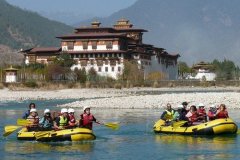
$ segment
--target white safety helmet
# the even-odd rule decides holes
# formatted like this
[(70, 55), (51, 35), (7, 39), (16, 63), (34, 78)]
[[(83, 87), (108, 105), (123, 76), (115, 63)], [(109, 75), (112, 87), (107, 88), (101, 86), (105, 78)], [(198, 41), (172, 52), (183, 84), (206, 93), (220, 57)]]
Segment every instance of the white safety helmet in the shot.
[(30, 113), (35, 112), (36, 112), (38, 111), (34, 108), (33, 107), (30, 111)]
[(49, 113), (50, 113), (50, 109), (45, 109), (44, 112), (44, 114)]
[(185, 107), (181, 104), (177, 106), (179, 107), (177, 108), (181, 108)]
[(74, 113), (75, 112), (74, 109), (70, 108), (68, 109), (68, 113)]
[(68, 110), (66, 108), (62, 108), (61, 111), (61, 113), (68, 113)]
[(84, 106), (83, 108), (83, 112), (84, 111), (89, 108), (90, 110), (90, 107), (88, 106)]
[(206, 106), (202, 103), (199, 103), (198, 106), (199, 107), (203, 107)]

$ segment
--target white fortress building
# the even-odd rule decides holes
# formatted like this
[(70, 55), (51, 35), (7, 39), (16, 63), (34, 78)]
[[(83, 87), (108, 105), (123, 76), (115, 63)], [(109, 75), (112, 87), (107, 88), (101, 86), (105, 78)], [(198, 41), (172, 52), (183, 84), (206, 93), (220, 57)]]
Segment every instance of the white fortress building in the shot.
[(165, 75), (165, 79), (172, 80), (177, 79), (178, 70), (177, 61), (179, 57), (179, 54), (169, 54), (162, 48), (158, 48), (148, 44), (144, 44), (142, 40), (143, 38), (143, 34), (147, 30), (134, 28), (132, 24), (127, 19), (121, 19), (112, 27), (100, 27), (101, 23), (96, 21), (89, 27), (84, 27), (76, 28), (74, 33), (56, 37), (61, 39), (61, 47), (39, 48), (33, 48), (23, 51), (25, 54), (25, 60), (26, 64), (33, 63), (42, 63), (47, 64), (51, 63), (56, 56), (62, 53), (70, 54), (76, 63), (71, 67), (72, 71), (76, 68), (81, 69), (85, 68), (87, 71), (94, 68), (100, 76), (108, 76), (116, 79), (122, 72), (124, 68), (124, 61), (129, 61), (134, 60), (138, 62), (139, 68), (143, 70), (145, 75), (146, 75), (152, 72), (160, 72)]

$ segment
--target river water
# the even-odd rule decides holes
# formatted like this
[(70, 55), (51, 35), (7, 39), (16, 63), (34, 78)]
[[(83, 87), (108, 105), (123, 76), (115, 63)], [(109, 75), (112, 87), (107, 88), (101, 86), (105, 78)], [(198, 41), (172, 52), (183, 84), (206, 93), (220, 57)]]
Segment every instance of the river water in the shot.
[[(104, 126), (98, 125), (94, 125), (94, 132), (97, 137), (97, 139), (93, 141), (79, 142), (54, 142), (50, 143), (22, 141), (18, 141), (16, 138), (16, 133), (14, 133), (5, 138), (1, 136), (0, 143), (0, 159), (16, 159), (20, 160), (27, 159), (51, 159), (70, 160), (81, 159), (85, 160), (96, 159), (111, 159), (118, 160), (129, 159), (140, 160), (145, 159), (149, 160), (154, 159), (209, 159), (240, 159), (239, 149), (240, 143), (240, 137), (237, 135), (230, 135), (213, 137), (185, 136), (178, 135), (156, 134), (152, 132), (152, 127), (154, 123), (159, 117), (162, 111), (163, 110), (144, 110), (136, 109), (119, 110), (97, 109), (91, 111), (99, 121), (108, 122), (120, 122), (120, 130), (114, 131)], [(4, 127), (5, 125), (16, 124), (16, 120), (21, 117), (22, 113), (26, 110), (29, 101), (25, 101), (21, 102), (0, 102), (0, 132), (3, 133)], [(49, 108), (52, 110), (60, 110), (56, 106), (59, 104), (69, 103), (75, 100), (52, 100), (48, 101), (34, 101), (37, 105), (40, 116), (45, 108)], [(238, 126), (240, 122), (240, 117), (238, 116), (239, 110), (229, 110), (230, 116), (237, 122)], [(79, 109), (75, 115), (79, 115), (81, 111)]]

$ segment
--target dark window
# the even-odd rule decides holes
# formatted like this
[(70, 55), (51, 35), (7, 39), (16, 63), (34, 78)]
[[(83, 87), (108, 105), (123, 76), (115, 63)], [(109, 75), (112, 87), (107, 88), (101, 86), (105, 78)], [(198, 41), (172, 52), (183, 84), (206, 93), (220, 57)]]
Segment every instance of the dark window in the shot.
[(90, 60), (91, 65), (94, 65), (94, 60)]
[(97, 41), (92, 41), (92, 49), (95, 50), (97, 49)]
[(90, 54), (90, 58), (93, 58), (93, 54)]
[(106, 44), (106, 48), (108, 49), (112, 49), (113, 48), (113, 44), (112, 41), (107, 41)]
[(102, 68), (100, 67), (98, 67), (98, 72), (101, 72), (102, 70)]
[(108, 72), (108, 67), (105, 67), (105, 72)]
[(118, 67), (118, 71), (121, 72), (121, 67)]
[(112, 67), (112, 72), (114, 72), (114, 67)]
[(88, 42), (87, 41), (83, 41), (83, 49), (88, 49)]

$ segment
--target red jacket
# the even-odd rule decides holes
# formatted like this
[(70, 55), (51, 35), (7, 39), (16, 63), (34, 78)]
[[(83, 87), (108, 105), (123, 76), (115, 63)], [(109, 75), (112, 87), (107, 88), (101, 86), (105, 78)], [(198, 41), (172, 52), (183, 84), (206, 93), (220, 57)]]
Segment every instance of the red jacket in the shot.
[(191, 114), (193, 115), (190, 117), (189, 118), (191, 122), (197, 122), (198, 120), (198, 113), (196, 112)]
[(96, 120), (94, 116), (90, 113), (89, 115), (85, 113), (84, 113), (80, 115), (81, 119), (80, 120), (80, 127), (88, 128), (92, 130), (92, 125), (94, 120), (96, 123)]
[(221, 111), (217, 113), (216, 118), (219, 119), (224, 118), (228, 118), (229, 116), (228, 117), (228, 112), (226, 111)]
[(71, 126), (75, 126), (76, 120), (74, 115), (69, 115), (69, 125)]

